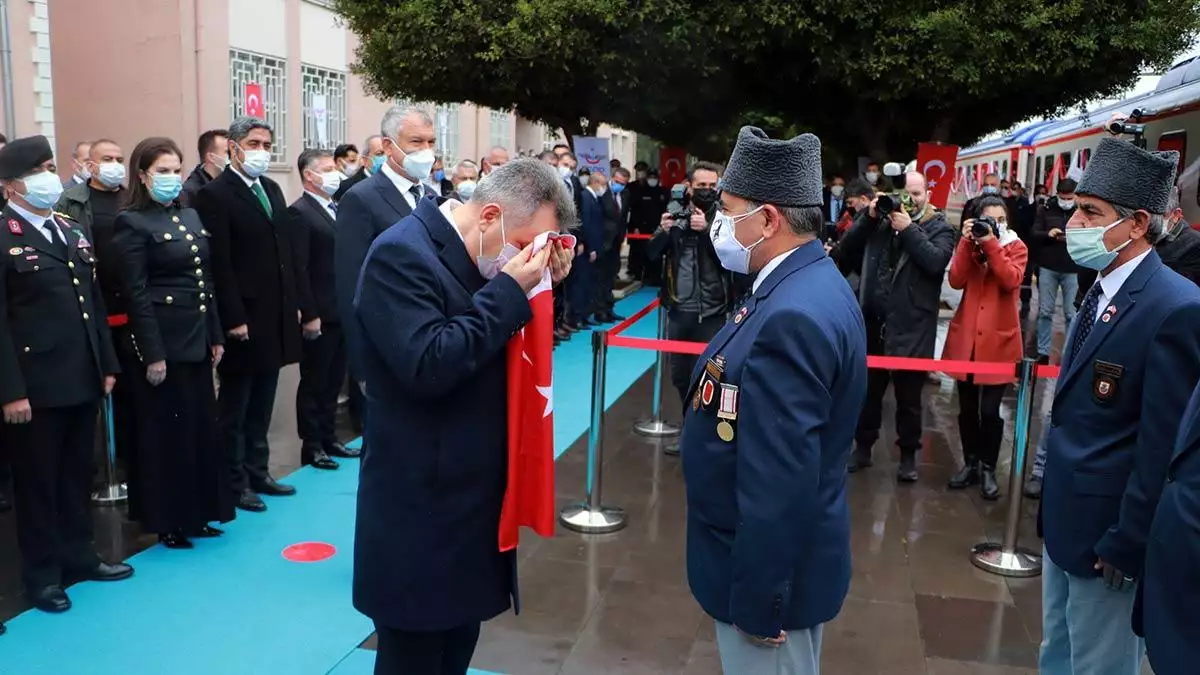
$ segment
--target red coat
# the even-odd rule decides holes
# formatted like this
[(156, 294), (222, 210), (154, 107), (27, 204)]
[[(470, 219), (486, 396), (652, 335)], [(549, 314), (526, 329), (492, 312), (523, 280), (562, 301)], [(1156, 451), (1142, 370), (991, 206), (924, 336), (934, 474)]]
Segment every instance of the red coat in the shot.
[[(968, 237), (961, 238), (951, 262), (948, 279), (951, 287), (964, 291), (956, 313), (951, 322), (941, 358), (947, 360), (986, 362), (1020, 362), (1024, 354), (1019, 314), (1019, 295), (1028, 257), (1027, 247), (1013, 233), (1005, 232), (1007, 243), (1003, 246), (995, 237), (983, 243), (982, 249), (987, 259), (986, 263), (978, 262), (976, 244)], [(979, 375), (973, 381), (983, 385), (1006, 384), (1015, 379), (996, 375)], [(967, 375), (954, 375), (956, 379), (965, 380)]]

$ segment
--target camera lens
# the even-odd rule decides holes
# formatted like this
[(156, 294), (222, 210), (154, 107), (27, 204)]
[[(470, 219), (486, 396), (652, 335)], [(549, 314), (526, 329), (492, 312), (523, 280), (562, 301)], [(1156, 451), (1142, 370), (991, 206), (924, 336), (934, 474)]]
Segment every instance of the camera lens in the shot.
[(890, 215), (896, 208), (896, 201), (889, 195), (884, 195), (878, 196), (876, 203), (876, 211), (881, 215)]

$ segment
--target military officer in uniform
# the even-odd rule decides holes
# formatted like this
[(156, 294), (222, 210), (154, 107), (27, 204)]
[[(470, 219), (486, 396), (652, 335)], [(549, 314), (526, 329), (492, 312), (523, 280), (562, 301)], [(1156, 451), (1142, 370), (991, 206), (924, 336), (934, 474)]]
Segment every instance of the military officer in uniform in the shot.
[(118, 366), (106, 321), (106, 311), (97, 281), (90, 233), (77, 223), (51, 212), (63, 189), (55, 170), (51, 148), (45, 136), (16, 139), (0, 150), (0, 178), (8, 204), (0, 215), (0, 391), (4, 419), (0, 433), (13, 467), (17, 533), (27, 594), (37, 608), (49, 612), (65, 612), (71, 604), (63, 588), (82, 580), (115, 581), (133, 575), (130, 565), (103, 563), (92, 547), (92, 526), (89, 501), (95, 423), (101, 399), (112, 390)]
[(692, 377), (681, 441), (688, 505), (687, 565), (690, 588), (700, 605), (714, 620), (723, 672), (741, 675), (815, 675), (819, 669), (822, 627), (840, 612), (851, 578), (849, 524), (845, 472), (857, 419), (867, 392), (866, 333), (857, 301), (819, 240), (824, 224), (820, 140), (808, 133), (787, 141), (769, 139), (759, 128), (743, 127), (719, 187), (722, 191), (710, 233), (720, 263), (732, 273), (756, 275), (750, 297), (709, 344)]

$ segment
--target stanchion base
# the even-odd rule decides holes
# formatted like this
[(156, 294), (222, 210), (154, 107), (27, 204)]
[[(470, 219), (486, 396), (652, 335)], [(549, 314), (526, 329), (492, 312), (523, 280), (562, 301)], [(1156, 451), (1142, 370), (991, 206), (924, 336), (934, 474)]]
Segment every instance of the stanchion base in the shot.
[(672, 437), (680, 434), (680, 427), (660, 420), (649, 419), (640, 421), (634, 425), (634, 432), (640, 435), (650, 437)]
[(114, 486), (107, 486), (92, 494), (92, 499), (93, 503), (103, 506), (113, 506), (127, 501), (127, 488), (126, 484), (122, 483)]
[(1042, 556), (1027, 549), (1018, 547), (1010, 552), (1006, 552), (1002, 544), (994, 542), (985, 542), (972, 547), (971, 562), (978, 568), (991, 573), (1006, 577), (1025, 578), (1039, 576), (1042, 570)]
[(614, 507), (601, 507), (597, 510), (590, 510), (587, 504), (578, 504), (564, 508), (560, 513), (560, 521), (566, 529), (585, 534), (604, 534), (618, 531), (627, 526), (627, 516), (622, 509)]

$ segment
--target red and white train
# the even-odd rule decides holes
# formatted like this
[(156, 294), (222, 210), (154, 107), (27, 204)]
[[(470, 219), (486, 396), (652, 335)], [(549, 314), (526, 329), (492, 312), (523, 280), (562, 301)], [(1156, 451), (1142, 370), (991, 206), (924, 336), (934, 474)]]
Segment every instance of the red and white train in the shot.
[(1180, 154), (1180, 174), (1177, 181), (1181, 188), (1181, 201), (1185, 216), (1190, 223), (1200, 223), (1200, 120), (1200, 56), (1176, 65), (1160, 78), (1155, 90), (1081, 115), (1029, 124), (1003, 137), (960, 150), (956, 166), (956, 178), (947, 208), (951, 222), (958, 222), (963, 203), (975, 193), (984, 175), (991, 171), (1021, 182), (1031, 195), (1035, 185), (1047, 185), (1052, 194), (1058, 180), (1067, 176), (1074, 167), (1084, 168), (1099, 139), (1108, 134), (1104, 127), (1116, 112), (1128, 114), (1139, 111), (1147, 148), (1154, 150), (1177, 150)]

